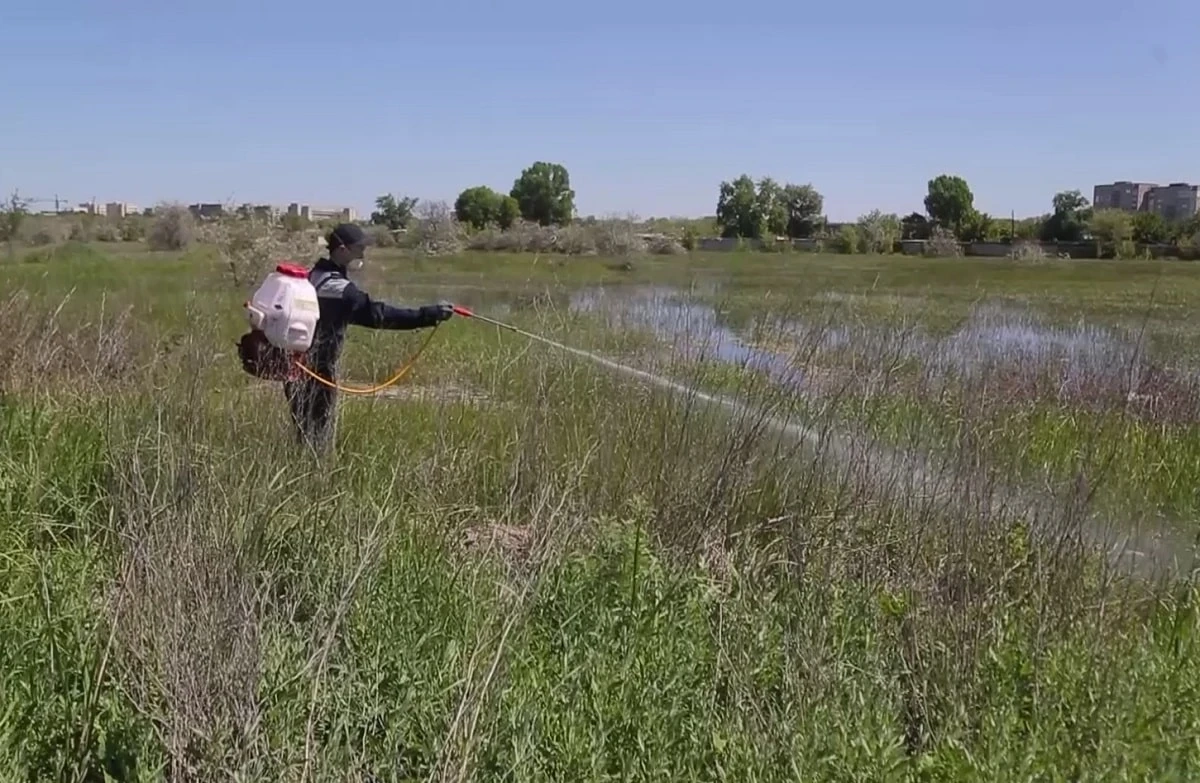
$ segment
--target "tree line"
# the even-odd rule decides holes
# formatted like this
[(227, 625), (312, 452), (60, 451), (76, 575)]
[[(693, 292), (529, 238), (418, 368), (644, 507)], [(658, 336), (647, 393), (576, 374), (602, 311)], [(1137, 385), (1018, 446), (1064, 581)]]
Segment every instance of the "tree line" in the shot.
[[(1017, 240), (1038, 240), (1050, 242), (1077, 242), (1092, 238), (1113, 242), (1130, 241), (1144, 245), (1189, 240), (1200, 234), (1200, 216), (1170, 223), (1156, 213), (1108, 209), (1094, 210), (1079, 190), (1060, 191), (1052, 198), (1050, 211), (1039, 216), (1016, 219), (997, 218), (974, 207), (974, 194), (963, 177), (944, 173), (928, 180), (923, 213), (915, 211), (904, 217), (875, 210), (860, 217), (856, 223), (869, 243), (886, 244), (888, 239), (929, 239), (939, 232), (963, 242)], [(717, 225), (724, 237), (760, 238), (771, 235), (807, 239), (827, 232), (828, 222), (822, 215), (823, 197), (810, 185), (779, 185), (768, 176), (755, 183), (747, 174), (731, 182), (721, 182), (716, 214)]]
[[(994, 216), (975, 208), (973, 190), (962, 176), (941, 173), (928, 181), (922, 212), (915, 211), (905, 216), (874, 210), (860, 217), (854, 225), (866, 244), (884, 246), (898, 239), (930, 239), (936, 236), (951, 237), (962, 242), (1020, 240), (1075, 242), (1090, 238), (1150, 244), (1191, 240), (1200, 234), (1200, 218), (1168, 222), (1156, 213), (1093, 209), (1079, 190), (1066, 190), (1053, 195), (1050, 211), (1038, 216), (1015, 219)], [(716, 230), (722, 237), (757, 239), (769, 236), (804, 238), (829, 235), (830, 224), (824, 214), (824, 196), (811, 184), (781, 183), (768, 176), (756, 180), (744, 174), (719, 184), (714, 221)], [(466, 188), (457, 197), (452, 208), (457, 221), (478, 230), (490, 227), (508, 229), (519, 219), (544, 226), (569, 224), (576, 219), (575, 195), (566, 166), (539, 160), (522, 171), (506, 194), (482, 184)], [(419, 199), (388, 194), (378, 197), (370, 221), (394, 230), (404, 228), (414, 216)]]
[[(569, 224), (575, 217), (575, 194), (571, 187), (568, 170), (561, 164), (538, 161), (523, 170), (507, 194), (500, 193), (485, 184), (465, 188), (456, 199), (453, 208), (455, 217), (459, 222), (477, 229), (493, 226), (508, 230), (519, 218), (545, 226)], [(371, 216), (371, 222), (395, 230), (405, 228), (415, 215), (418, 199), (384, 194), (376, 199), (376, 209)]]

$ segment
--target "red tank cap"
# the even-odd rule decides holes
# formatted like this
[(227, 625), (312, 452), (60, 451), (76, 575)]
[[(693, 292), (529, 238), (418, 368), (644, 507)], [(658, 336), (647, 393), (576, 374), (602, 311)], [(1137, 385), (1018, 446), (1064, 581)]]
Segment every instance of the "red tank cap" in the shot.
[(297, 278), (308, 278), (308, 269), (298, 264), (288, 263), (281, 263), (276, 266), (277, 272), (286, 276)]

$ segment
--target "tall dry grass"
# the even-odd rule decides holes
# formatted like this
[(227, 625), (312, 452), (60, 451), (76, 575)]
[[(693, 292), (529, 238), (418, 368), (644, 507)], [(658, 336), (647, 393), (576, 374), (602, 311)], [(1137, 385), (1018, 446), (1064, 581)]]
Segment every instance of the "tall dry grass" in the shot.
[[(521, 220), (505, 231), (493, 226), (476, 232), (456, 220), (451, 207), (443, 202), (428, 202), (418, 209), (409, 227), (401, 233), (371, 226), (372, 241), (380, 248), (400, 248), (427, 256), (451, 256), (464, 250), (618, 257), (641, 255), (675, 255), (687, 252), (681, 238), (663, 234), (643, 234), (636, 220), (615, 218), (563, 226), (544, 226)], [(25, 222), (17, 239), (25, 246), (37, 248), (56, 247), (65, 242), (144, 242), (153, 251), (183, 251), (197, 243), (220, 246), (233, 255), (252, 254), (269, 237), (289, 243), (324, 233), (328, 226), (309, 225), (299, 226), (294, 221), (270, 219), (259, 216), (234, 216), (197, 223), (184, 204), (159, 204), (152, 219), (138, 216), (117, 220), (88, 216), (35, 218)]]
[(625, 257), (640, 254), (673, 255), (686, 252), (679, 240), (663, 235), (655, 235), (645, 239), (633, 220), (610, 219), (591, 223), (583, 223), (557, 227), (519, 221), (507, 231), (491, 228), (476, 232), (469, 237), (467, 245), (470, 249), (480, 251), (555, 253), (577, 256)]

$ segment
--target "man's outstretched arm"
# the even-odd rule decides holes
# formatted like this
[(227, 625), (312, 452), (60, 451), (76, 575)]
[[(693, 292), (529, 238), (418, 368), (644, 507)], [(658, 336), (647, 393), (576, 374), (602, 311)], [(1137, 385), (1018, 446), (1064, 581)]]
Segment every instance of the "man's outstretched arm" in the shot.
[(394, 306), (385, 302), (372, 299), (367, 293), (350, 281), (340, 280), (336, 283), (344, 283), (340, 299), (349, 323), (367, 328), (393, 330), (410, 330), (430, 327), (452, 316), (452, 310), (446, 305), (430, 305), (414, 308), (406, 308)]

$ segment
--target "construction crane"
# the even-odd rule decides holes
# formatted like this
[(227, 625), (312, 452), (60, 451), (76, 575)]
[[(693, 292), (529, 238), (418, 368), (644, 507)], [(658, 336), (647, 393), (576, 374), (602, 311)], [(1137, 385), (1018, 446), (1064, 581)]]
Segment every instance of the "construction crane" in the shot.
[(67, 203), (66, 199), (56, 195), (52, 198), (26, 197), (21, 200), (28, 204), (32, 204), (53, 203), (55, 213), (61, 212), (63, 206)]
[(5, 199), (6, 206), (11, 206), (14, 202), (28, 206), (36, 204), (46, 204), (53, 203), (55, 213), (60, 213), (64, 207), (69, 203), (67, 199), (56, 194), (53, 198), (21, 196), (18, 191), (14, 191), (10, 197)]

